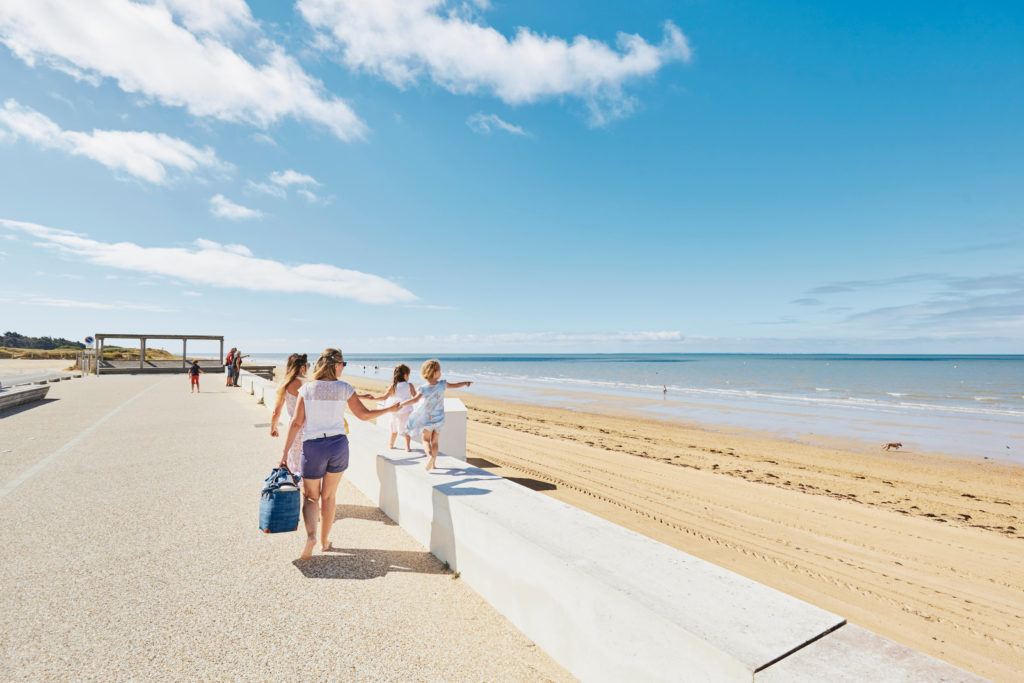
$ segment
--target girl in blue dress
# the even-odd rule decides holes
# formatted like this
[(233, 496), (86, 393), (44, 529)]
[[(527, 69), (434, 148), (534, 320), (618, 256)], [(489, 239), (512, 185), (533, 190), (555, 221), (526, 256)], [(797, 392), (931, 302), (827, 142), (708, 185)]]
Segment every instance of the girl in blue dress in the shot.
[(444, 392), (447, 387), (455, 388), (468, 387), (472, 384), (468, 381), (450, 383), (440, 378), (441, 368), (439, 360), (433, 359), (425, 362), (421, 369), (421, 375), (428, 382), (419, 388), (419, 395), (400, 403), (402, 407), (419, 403), (409, 416), (405, 431), (407, 435), (413, 436), (422, 432), (422, 442), (429, 458), (425, 470), (433, 470), (438, 452), (439, 433), (444, 422)]

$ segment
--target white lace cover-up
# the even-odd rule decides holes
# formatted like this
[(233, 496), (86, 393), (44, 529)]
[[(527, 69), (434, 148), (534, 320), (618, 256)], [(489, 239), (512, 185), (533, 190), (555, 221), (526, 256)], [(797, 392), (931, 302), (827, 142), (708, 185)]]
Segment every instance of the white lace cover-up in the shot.
[[(297, 475), (300, 471), (300, 467), (302, 448), (301, 432), (295, 439), (287, 455), (286, 464), (289, 470)], [(297, 402), (297, 396), (285, 391), (285, 405), (289, 420), (289, 424), (293, 416)]]

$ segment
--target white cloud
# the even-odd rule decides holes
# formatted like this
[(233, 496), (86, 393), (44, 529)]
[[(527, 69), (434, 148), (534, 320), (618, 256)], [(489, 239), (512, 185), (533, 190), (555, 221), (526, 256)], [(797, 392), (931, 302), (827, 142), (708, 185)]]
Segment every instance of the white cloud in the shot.
[(469, 117), (466, 122), (469, 127), (475, 132), (483, 134), (491, 134), (492, 128), (496, 128), (512, 134), (524, 136), (529, 135), (519, 126), (511, 124), (503, 120), (495, 114), (486, 115), (481, 112)]
[(270, 176), (270, 181), (275, 184), (282, 187), (288, 187), (294, 185), (306, 185), (319, 186), (320, 184), (316, 179), (309, 175), (300, 173), (290, 169), (282, 172), (273, 172)]
[(163, 3), (182, 24), (191, 32), (230, 36), (246, 30), (254, 29), (257, 25), (245, 0), (163, 0)]
[(325, 205), (330, 204), (333, 200), (333, 196), (329, 197), (323, 197), (319, 196), (313, 192), (306, 189), (299, 189), (295, 192), (304, 198), (308, 203)]
[(278, 146), (275, 140), (270, 136), (264, 133), (254, 133), (251, 137), (252, 140), (271, 146), (276, 147)]
[(251, 191), (284, 199), (287, 197), (287, 188), (294, 186), (300, 186), (295, 192), (311, 203), (327, 203), (331, 201), (320, 198), (307, 187), (320, 187), (321, 183), (311, 176), (290, 169), (285, 171), (272, 172), (269, 177), (269, 182), (262, 182), (248, 181), (248, 187)]
[(32, 0), (31, 2), (0, 2), (0, 41), (30, 67), (41, 62), (97, 86), (106, 78), (114, 79), (124, 92), (139, 94), (168, 106), (184, 106), (192, 115), (266, 127), (285, 117), (321, 124), (342, 140), (361, 139), (367, 127), (344, 101), (326, 92), (321, 82), (307, 74), (297, 61), (278, 45), (261, 36), (248, 42), (247, 49), (261, 54), (261, 65), (250, 62), (220, 40), (232, 32), (232, 25), (240, 29), (255, 25), (243, 0), (217, 2), (198, 0), (156, 0), (147, 4), (125, 0)]
[(119, 173), (123, 173), (152, 183), (161, 184), (169, 181), (169, 169), (191, 175), (204, 170), (228, 172), (233, 166), (220, 160), (211, 147), (200, 149), (180, 139), (157, 133), (130, 131), (94, 130), (90, 133), (65, 130), (46, 116), (9, 98), (0, 109), (0, 126), (5, 126), (13, 136), (23, 138), (45, 149), (56, 149), (72, 155), (90, 158)]
[(263, 182), (258, 183), (250, 180), (247, 183), (248, 188), (252, 191), (257, 193), (271, 195), (282, 199), (287, 197), (287, 193), (285, 189), (279, 186), (270, 184)]
[(183, 297), (184, 296), (193, 297), (199, 297), (203, 296), (202, 293), (196, 291), (188, 290), (187, 290), (182, 292)]
[(418, 342), (428, 344), (463, 346), (481, 346), (531, 344), (546, 344), (550, 345), (569, 344), (596, 344), (620, 342), (633, 343), (681, 342), (685, 339), (679, 331), (643, 331), (639, 332), (583, 333), (538, 332), (532, 333), (511, 333), (480, 335), (470, 334), (458, 334), (443, 336), (409, 337), (385, 337), (384, 341), (391, 343), (409, 343)]
[(175, 312), (175, 309), (146, 304), (136, 304), (124, 302), (109, 302), (85, 301), (55, 298), (35, 297), (30, 297), (20, 301), (28, 305), (64, 308), (80, 308), (106, 310), (133, 310), (162, 313)]
[(259, 219), (263, 217), (263, 213), (258, 210), (249, 208), (233, 202), (228, 199), (221, 194), (217, 194), (210, 199), (211, 211), (215, 216), (232, 220)]
[(259, 291), (312, 294), (349, 299), (365, 303), (383, 304), (416, 302), (417, 297), (409, 291), (382, 277), (325, 264), (307, 264), (291, 265), (241, 253), (240, 245), (232, 245), (231, 249), (209, 240), (196, 240), (196, 249), (173, 247), (144, 247), (130, 242), (108, 243), (97, 241), (75, 232), (23, 222), (0, 219), (0, 225), (8, 230), (31, 235), (39, 245), (55, 249), (66, 255), (79, 258), (93, 264), (148, 274), (169, 276), (192, 284)]
[[(343, 63), (351, 69), (379, 75), (398, 87), (408, 87), (424, 75), (455, 94), (489, 92), (509, 104), (524, 104), (546, 98), (570, 95), (584, 100), (590, 111), (592, 124), (599, 125), (633, 110), (633, 100), (622, 91), (627, 82), (655, 74), (665, 63), (690, 60), (691, 51), (686, 38), (672, 22), (664, 22), (662, 42), (653, 45), (636, 34), (618, 33), (614, 49), (602, 42), (579, 35), (570, 40), (538, 34), (526, 27), (519, 27), (512, 39), (483, 23), (466, 3), (444, 0), (299, 0), (297, 7), (306, 21), (315, 29), (329, 35), (340, 50)], [(476, 3), (479, 10), (487, 9), (488, 3)]]

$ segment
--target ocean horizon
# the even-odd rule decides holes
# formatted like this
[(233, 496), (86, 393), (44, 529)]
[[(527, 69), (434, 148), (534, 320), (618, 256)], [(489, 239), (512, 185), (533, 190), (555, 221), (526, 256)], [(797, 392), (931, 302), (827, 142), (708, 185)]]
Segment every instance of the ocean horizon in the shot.
[[(439, 358), (446, 378), (474, 381), (473, 392), (494, 398), (583, 409), (599, 397), (606, 402), (620, 398), (652, 400), (646, 409), (654, 417), (693, 422), (712, 428), (768, 431), (780, 436), (813, 441), (834, 438), (852, 439), (870, 448), (880, 441), (903, 441), (907, 448), (1024, 462), (1024, 355), (826, 354), (437, 354), (361, 354), (347, 354), (347, 374), (387, 380), (397, 363), (409, 364), (415, 384), (420, 364), (428, 358)], [(288, 353), (253, 353), (252, 363), (283, 364)]]

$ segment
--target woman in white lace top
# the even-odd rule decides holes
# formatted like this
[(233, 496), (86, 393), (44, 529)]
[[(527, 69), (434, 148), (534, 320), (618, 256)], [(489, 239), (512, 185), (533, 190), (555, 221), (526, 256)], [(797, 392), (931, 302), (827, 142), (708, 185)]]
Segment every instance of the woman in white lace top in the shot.
[(335, 494), (342, 475), (348, 466), (349, 452), (345, 414), (346, 406), (358, 419), (369, 420), (400, 409), (398, 404), (375, 410), (367, 409), (356, 395), (352, 386), (337, 379), (346, 363), (339, 349), (328, 348), (322, 352), (314, 367), (313, 379), (299, 388), (294, 413), (279, 466), (284, 466), (293, 442), (299, 438), (303, 439), (300, 466), (304, 499), (303, 516), (307, 533), (307, 539), (301, 559), (307, 559), (312, 556), (317, 537), (318, 518), (322, 520), (320, 539), (322, 551), (331, 549), (329, 536), (335, 517)]

